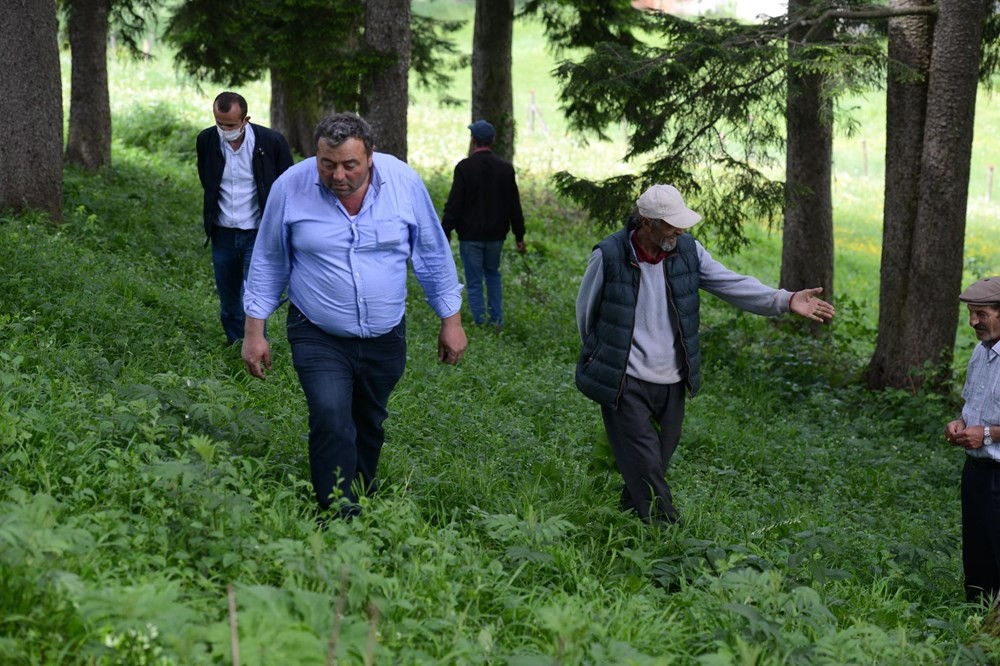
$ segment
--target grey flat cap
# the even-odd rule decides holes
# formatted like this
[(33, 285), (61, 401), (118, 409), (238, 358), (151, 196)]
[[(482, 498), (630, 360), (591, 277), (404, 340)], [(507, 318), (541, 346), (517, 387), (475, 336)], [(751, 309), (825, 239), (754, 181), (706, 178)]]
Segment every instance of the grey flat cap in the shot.
[(961, 293), (959, 297), (960, 301), (967, 303), (982, 304), (1000, 303), (1000, 276), (991, 276), (980, 280), (972, 284)]

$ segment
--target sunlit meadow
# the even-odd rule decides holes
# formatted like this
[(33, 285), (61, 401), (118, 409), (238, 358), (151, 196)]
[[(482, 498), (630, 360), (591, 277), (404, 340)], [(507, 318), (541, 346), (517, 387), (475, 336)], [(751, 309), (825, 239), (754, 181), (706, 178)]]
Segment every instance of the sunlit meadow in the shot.
[[(3, 664), (232, 664), (316, 664), (606, 664), (996, 664), (995, 620), (962, 600), (958, 492), (961, 454), (945, 446), (940, 430), (958, 407), (955, 396), (865, 392), (857, 382), (874, 342), (881, 235), (884, 107), (878, 92), (854, 104), (860, 130), (837, 139), (835, 166), (838, 319), (824, 337), (813, 338), (784, 320), (777, 325), (705, 298), (702, 330), (706, 361), (703, 393), (688, 403), (683, 440), (668, 475), (685, 523), (666, 530), (648, 528), (617, 511), (619, 484), (595, 408), (572, 385), (578, 342), (572, 321), (576, 289), (592, 244), (601, 234), (579, 209), (553, 194), (547, 176), (559, 169), (599, 178), (624, 171), (622, 143), (590, 143), (566, 133), (550, 72), (554, 62), (537, 25), (517, 23), (514, 53), (518, 172), (528, 223), (528, 255), (505, 254), (503, 267), (508, 325), (500, 333), (469, 327), (470, 350), (457, 368), (435, 362), (436, 321), (414, 283), (408, 306), (408, 369), (391, 402), (379, 492), (358, 519), (316, 530), (307, 481), (305, 404), (290, 362), (282, 313), (270, 321), (275, 365), (265, 383), (247, 377), (236, 349), (225, 348), (200, 221), (200, 188), (194, 171), (193, 137), (210, 123), (215, 84), (197, 85), (174, 72), (169, 55), (155, 39), (150, 62), (111, 59), (111, 92), (115, 124), (114, 167), (97, 176), (66, 170), (63, 226), (55, 227), (36, 215), (0, 215), (0, 646)], [(433, 93), (411, 92), (409, 154), (439, 208), (447, 194), (452, 166), (467, 151), (467, 112), (436, 105)], [(997, 160), (996, 112), (985, 95), (980, 101), (967, 234), (967, 279), (995, 272), (996, 200), (989, 200), (988, 167)], [(751, 228), (752, 247), (725, 262), (775, 284), (780, 262), (780, 230)], [(268, 85), (264, 81), (244, 88), (254, 119), (268, 123)], [(415, 5), (457, 15), (471, 5), (438, 0)], [(468, 72), (457, 72), (453, 96), (468, 99)], [(960, 357), (975, 341), (963, 328), (957, 342)], [(539, 116), (529, 116), (532, 90)]]

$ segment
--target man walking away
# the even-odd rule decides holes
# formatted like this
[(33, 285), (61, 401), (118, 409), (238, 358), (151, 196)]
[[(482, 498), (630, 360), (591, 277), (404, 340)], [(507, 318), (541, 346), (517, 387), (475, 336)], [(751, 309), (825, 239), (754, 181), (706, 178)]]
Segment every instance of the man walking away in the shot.
[[(524, 237), (525, 233), (524, 220), (513, 166), (495, 154), (491, 148), (496, 133), (493, 125), (484, 120), (478, 120), (468, 126), (471, 132), (470, 155), (455, 166), (453, 182), (444, 210), (442, 222), (446, 235), (450, 241), (452, 230), (457, 231), (460, 244), (460, 255), (464, 268), (469, 306), (476, 324), (489, 323), (498, 328), (504, 325), (500, 265), (502, 249), (508, 231), (513, 230), (518, 252), (523, 253), (525, 249)], [(485, 280), (487, 307), (484, 303), (483, 284)]]

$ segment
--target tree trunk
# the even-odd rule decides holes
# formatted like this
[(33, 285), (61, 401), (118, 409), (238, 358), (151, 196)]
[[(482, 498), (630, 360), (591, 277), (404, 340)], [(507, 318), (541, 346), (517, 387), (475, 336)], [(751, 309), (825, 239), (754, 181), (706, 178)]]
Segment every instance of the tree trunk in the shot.
[(878, 329), (879, 342), (886, 336), (896, 337), (898, 348), (876, 367), (874, 357), (869, 379), (870, 385), (917, 388), (927, 379), (933, 388), (941, 388), (949, 378), (958, 318), (958, 295), (961, 290), (965, 227), (974, 120), (982, 37), (986, 4), (981, 0), (940, 0), (930, 60), (916, 212), (904, 285), (901, 291), (903, 312), (907, 314), (898, 330)]
[[(804, 48), (796, 43), (808, 28), (802, 28), (798, 37), (792, 35), (789, 56), (792, 63), (789, 67), (786, 112), (786, 204), (784, 216), (780, 287), (793, 291), (820, 286), (826, 299), (831, 301), (834, 296), (834, 249), (831, 180), (833, 144), (832, 100), (823, 95), (824, 75), (816, 73), (804, 72), (794, 63), (803, 59), (796, 52)], [(789, 13), (803, 10), (811, 4), (809, 0), (790, 0)], [(833, 24), (826, 24), (818, 37), (819, 41), (831, 39), (833, 35)]]
[(0, 209), (12, 209), (17, 212), (27, 209), (40, 209), (48, 212), (54, 220), (61, 219), (62, 168), (63, 162), (63, 118), (61, 94), (61, 75), (57, 36), (58, 27), (54, 0), (21, 0), (5, 4), (3, 19), (0, 23), (0, 57), (4, 70), (0, 80), (0, 133), (4, 138), (0, 143)]
[(515, 136), (512, 81), (512, 41), (514, 10), (514, 0), (476, 0), (472, 62), (472, 120), (486, 120), (495, 126), (497, 134), (493, 148), (498, 155), (509, 161), (513, 161)]
[[(870, 388), (907, 385), (911, 365), (921, 365), (914, 359), (907, 359), (908, 350), (903, 341), (903, 331), (908, 314), (907, 303), (910, 264), (915, 240), (914, 235), (920, 188), (921, 162), (925, 129), (928, 82), (933, 35), (933, 18), (926, 16), (911, 16), (889, 19), (888, 53), (891, 64), (888, 73), (886, 123), (886, 160), (878, 331), (875, 350), (867, 371), (866, 380)], [(892, 0), (890, 7), (897, 9), (929, 4), (932, 0)]]
[(111, 164), (111, 116), (108, 85), (107, 50), (108, 17), (111, 0), (72, 0), (69, 7), (69, 38), (71, 49), (71, 95), (69, 133), (66, 154), (66, 161), (92, 172)]
[(285, 136), (292, 151), (306, 157), (315, 155), (314, 135), (316, 126), (324, 113), (315, 95), (310, 99), (303, 99), (284, 78), (280, 70), (274, 68), (270, 69), (271, 88), (271, 98), (270, 105), (271, 127)]
[(362, 114), (372, 126), (377, 150), (391, 154), (406, 162), (407, 157), (407, 124), (411, 5), (410, 0), (368, 0), (365, 4), (365, 45), (391, 62), (384, 67), (366, 77), (362, 87)]

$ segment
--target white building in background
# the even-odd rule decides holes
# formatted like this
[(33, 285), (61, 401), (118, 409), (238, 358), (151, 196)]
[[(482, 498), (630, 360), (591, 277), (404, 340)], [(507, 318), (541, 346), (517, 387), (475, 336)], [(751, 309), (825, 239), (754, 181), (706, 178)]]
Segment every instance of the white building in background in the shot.
[(632, 0), (631, 4), (634, 8), (657, 11), (683, 16), (711, 15), (731, 17), (747, 21), (755, 21), (762, 15), (769, 17), (779, 16), (786, 12), (787, 4), (786, 0)]

